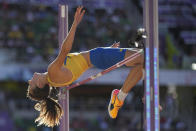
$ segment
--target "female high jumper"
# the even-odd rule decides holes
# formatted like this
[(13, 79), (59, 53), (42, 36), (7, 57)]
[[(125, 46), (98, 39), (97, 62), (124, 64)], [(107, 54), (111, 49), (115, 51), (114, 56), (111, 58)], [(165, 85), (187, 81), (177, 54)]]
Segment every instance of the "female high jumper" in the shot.
[[(76, 30), (84, 15), (85, 11), (82, 6), (78, 7), (75, 13), (74, 20), (70, 30), (67, 36), (63, 42), (58, 55), (54, 61), (48, 66), (47, 72), (43, 73), (37, 73), (35, 72), (31, 80), (29, 80), (29, 84), (27, 93), (27, 97), (34, 101), (39, 102), (35, 106), (36, 110), (40, 111), (40, 116), (34, 121), (39, 123), (37, 125), (45, 125), (49, 127), (52, 127), (59, 124), (59, 119), (63, 116), (63, 111), (59, 103), (54, 99), (50, 97), (51, 91), (51, 87), (58, 87), (67, 86), (79, 78), (79, 76), (85, 72), (88, 68), (96, 67), (101, 69), (105, 69), (121, 61), (125, 58), (136, 53), (139, 49), (118, 48), (121, 43), (115, 43), (109, 47), (100, 47), (92, 49), (87, 51), (76, 53), (70, 53), (74, 39)], [(120, 90), (116, 89), (112, 91), (110, 100), (108, 108), (109, 116), (112, 118), (116, 118), (119, 110), (121, 108), (128, 93), (137, 83), (142, 77), (143, 73), (143, 54), (141, 53), (138, 57), (124, 65), (129, 66), (127, 67), (132, 67), (121, 89)]]

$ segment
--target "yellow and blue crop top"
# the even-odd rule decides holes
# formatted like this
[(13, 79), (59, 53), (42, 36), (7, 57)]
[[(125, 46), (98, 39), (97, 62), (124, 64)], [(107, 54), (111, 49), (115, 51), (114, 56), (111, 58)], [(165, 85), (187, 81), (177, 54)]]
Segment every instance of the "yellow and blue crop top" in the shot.
[(72, 72), (72, 76), (73, 76), (71, 80), (65, 83), (56, 83), (51, 81), (49, 77), (48, 75), (48, 82), (52, 85), (50, 86), (57, 87), (66, 86), (70, 84), (79, 78), (89, 67), (87, 62), (83, 56), (79, 53), (69, 53), (66, 58), (64, 62), (63, 66), (68, 69)]

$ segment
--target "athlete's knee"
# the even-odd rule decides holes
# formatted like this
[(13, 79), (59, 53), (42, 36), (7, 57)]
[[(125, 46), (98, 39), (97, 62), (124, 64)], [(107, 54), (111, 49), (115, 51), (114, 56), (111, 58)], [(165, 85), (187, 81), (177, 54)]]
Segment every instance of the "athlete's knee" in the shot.
[[(131, 61), (125, 64), (125, 65), (129, 67), (130, 66), (143, 65), (144, 61), (144, 56), (142, 51), (138, 56)], [(125, 57), (125, 58), (130, 56), (133, 55), (139, 51), (138, 49), (138, 51), (128, 50), (127, 51)]]

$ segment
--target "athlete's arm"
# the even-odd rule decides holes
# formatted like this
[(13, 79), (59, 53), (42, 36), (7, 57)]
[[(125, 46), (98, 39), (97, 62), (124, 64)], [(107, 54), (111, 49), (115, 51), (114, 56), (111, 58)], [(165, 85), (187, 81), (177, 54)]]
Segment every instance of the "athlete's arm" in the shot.
[(82, 11), (83, 7), (81, 6), (82, 7), (78, 7), (75, 13), (74, 20), (70, 30), (67, 36), (64, 40), (61, 46), (60, 51), (57, 57), (54, 61), (55, 65), (61, 67), (65, 59), (65, 58), (70, 51), (71, 50), (75, 35), (75, 34), (77, 27), (81, 21), (85, 12), (85, 10)]

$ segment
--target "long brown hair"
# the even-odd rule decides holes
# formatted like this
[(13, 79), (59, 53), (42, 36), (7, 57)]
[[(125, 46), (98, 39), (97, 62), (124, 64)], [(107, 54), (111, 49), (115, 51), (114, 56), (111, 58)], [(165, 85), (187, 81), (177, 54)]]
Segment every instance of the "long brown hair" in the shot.
[(36, 110), (40, 112), (39, 116), (36, 118), (35, 122), (38, 122), (38, 126), (40, 125), (44, 125), (49, 127), (53, 127), (57, 125), (59, 125), (59, 121), (63, 114), (63, 111), (61, 105), (54, 99), (50, 97), (50, 95), (52, 92), (49, 86), (47, 84), (45, 87), (41, 88), (35, 87), (33, 90), (29, 85), (27, 93), (27, 97), (30, 98), (30, 99), (38, 102), (34, 107)]

